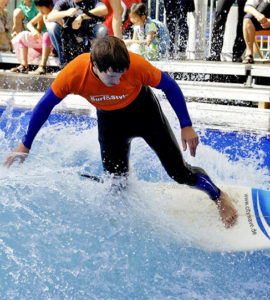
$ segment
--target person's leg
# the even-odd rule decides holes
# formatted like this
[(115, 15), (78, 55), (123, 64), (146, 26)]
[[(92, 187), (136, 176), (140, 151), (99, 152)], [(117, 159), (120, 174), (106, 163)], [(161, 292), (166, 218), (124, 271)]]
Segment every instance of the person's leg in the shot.
[(182, 4), (178, 12), (178, 17), (179, 17), (178, 21), (179, 31), (179, 44), (178, 49), (180, 53), (181, 56), (181, 54), (184, 56), (186, 52), (188, 37), (189, 31), (187, 21), (187, 15), (186, 4)]
[(46, 25), (52, 44), (58, 55), (59, 60), (59, 64), (60, 68), (63, 68), (64, 64), (64, 62), (62, 52), (61, 33), (61, 26), (59, 23), (55, 22), (47, 22)]
[(174, 56), (173, 55), (175, 51), (175, 43), (176, 25), (175, 6), (175, 0), (171, 0), (173, 1), (164, 1), (164, 5), (166, 12), (166, 24), (169, 32), (170, 42), (169, 50), (170, 56)]
[(243, 35), (243, 24), (244, 14), (245, 16), (244, 8), (246, 0), (238, 0), (238, 21), (237, 25), (236, 36), (233, 48), (233, 54), (232, 61), (235, 62), (242, 62), (241, 57), (246, 47)]
[(28, 58), (27, 60), (28, 56), (28, 48), (26, 47), (21, 47), (20, 51), (21, 53), (21, 64), (26, 67), (28, 67)]
[(25, 17), (23, 12), (20, 8), (16, 8), (13, 12), (13, 23), (12, 32), (12, 36), (14, 36), (21, 32), (23, 29), (23, 21)]
[(124, 176), (128, 174), (129, 168), (129, 158), (130, 146), (131, 138), (128, 133), (128, 126), (124, 118), (120, 114), (112, 112), (106, 112), (98, 110), (97, 109), (98, 128), (98, 132), (101, 155), (103, 167), (104, 171), (117, 176)]
[(217, 5), (215, 19), (212, 32), (211, 43), (210, 55), (209, 60), (219, 61), (220, 59), (220, 55), (222, 51), (223, 43), (223, 38), (225, 30), (225, 26), (227, 19), (228, 14), (231, 7), (235, 0), (219, 0)]
[(15, 67), (10, 70), (12, 72), (18, 72), (27, 74), (29, 70), (28, 63), (28, 53), (29, 41), (28, 37), (30, 33), (25, 31), (21, 32), (13, 39), (19, 40), (16, 46), (16, 54), (20, 64), (18, 67)]
[(46, 73), (46, 67), (48, 58), (52, 48), (52, 45), (48, 32), (45, 32), (42, 37), (42, 52), (41, 61), (38, 67), (34, 72), (35, 75), (45, 75)]
[[(246, 46), (245, 58), (250, 56), (253, 57), (253, 47), (255, 35), (255, 30), (256, 32), (255, 26), (252, 21), (251, 18), (245, 18), (243, 24), (243, 33)], [(243, 62), (245, 62), (244, 60)]]
[[(155, 96), (149, 87), (143, 87), (143, 92), (141, 92), (140, 96), (143, 100), (143, 112), (140, 112), (141, 122), (138, 122), (138, 135), (142, 136), (147, 143), (156, 153), (169, 176), (180, 184), (187, 184), (191, 186), (196, 186), (198, 179), (197, 173), (207, 176), (206, 172), (200, 168), (189, 166), (184, 160), (177, 141), (167, 119), (163, 113), (159, 103)], [(219, 198), (219, 190), (216, 188), (216, 198)]]
[(162, 111), (158, 101), (150, 89), (144, 87), (145, 93), (141, 93), (139, 97), (143, 97), (143, 111), (140, 115), (142, 121), (138, 125), (138, 129), (141, 131), (140, 134), (148, 144), (157, 154), (163, 166), (170, 177), (180, 184), (186, 184), (190, 186), (201, 190), (207, 193), (211, 199), (215, 201), (218, 206), (219, 212), (223, 222), (228, 227), (232, 225), (236, 220), (237, 214), (227, 194), (221, 191), (211, 180), (204, 170), (200, 168), (188, 165), (183, 159), (179, 146), (168, 122)]

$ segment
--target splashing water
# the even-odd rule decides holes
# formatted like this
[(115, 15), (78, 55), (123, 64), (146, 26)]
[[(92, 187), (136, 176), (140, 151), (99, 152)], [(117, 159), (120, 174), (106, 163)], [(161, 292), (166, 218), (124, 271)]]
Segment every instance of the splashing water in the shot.
[[(132, 142), (130, 186), (128, 190), (111, 194), (109, 178), (103, 185), (79, 177), (78, 173), (88, 172), (97, 175), (102, 173), (95, 121), (89, 117), (65, 115), (52, 115), (46, 127), (42, 129), (36, 138), (29, 156), (23, 165), (15, 165), (8, 169), (0, 166), (0, 299), (210, 299), (268, 299), (270, 295), (269, 276), (270, 251), (260, 251), (252, 253), (211, 253), (196, 248), (185, 234), (185, 228), (179, 228), (169, 221), (156, 201), (156, 196), (143, 181), (170, 181), (154, 154), (140, 138)], [(195, 159), (184, 153), (185, 159), (191, 164), (203, 167), (216, 182), (224, 184), (253, 186), (266, 189), (270, 189), (269, 150), (269, 140), (264, 136), (201, 130), (200, 134), (201, 142)], [(7, 110), (0, 116), (1, 156), (2, 162), (9, 150), (20, 141), (29, 119), (29, 112), (21, 111), (12, 112)], [(181, 138), (175, 122), (173, 127), (178, 138)]]

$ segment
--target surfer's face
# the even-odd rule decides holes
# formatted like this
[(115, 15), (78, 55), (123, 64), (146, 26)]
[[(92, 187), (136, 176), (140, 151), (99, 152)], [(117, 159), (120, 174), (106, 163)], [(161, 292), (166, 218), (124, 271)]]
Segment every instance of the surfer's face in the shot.
[(121, 76), (125, 73), (125, 69), (123, 72), (114, 72), (110, 67), (108, 71), (104, 72), (99, 71), (98, 67), (94, 64), (93, 69), (94, 72), (97, 76), (106, 86), (111, 87), (119, 84)]

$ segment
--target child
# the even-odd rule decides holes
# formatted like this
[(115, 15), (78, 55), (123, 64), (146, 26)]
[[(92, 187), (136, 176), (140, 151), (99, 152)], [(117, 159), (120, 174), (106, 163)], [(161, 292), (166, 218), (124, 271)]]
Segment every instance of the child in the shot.
[(11, 49), (11, 28), (12, 26), (10, 14), (6, 8), (9, 3), (9, 0), (0, 0), (0, 51), (10, 51)]
[(161, 41), (160, 33), (162, 28), (164, 35), (164, 39), (168, 33), (165, 25), (158, 21), (154, 20), (147, 16), (147, 8), (145, 4), (141, 3), (135, 3), (130, 7), (129, 14), (130, 20), (134, 25), (133, 29), (134, 31), (132, 40), (126, 40), (125, 42), (129, 50), (137, 53), (150, 60), (155, 60), (159, 58), (161, 54), (165, 54), (167, 45), (164, 49), (164, 42), (166, 41)]
[(12, 39), (12, 43), (16, 54), (21, 64), (20, 66), (11, 69), (11, 72), (18, 72), (27, 74), (29, 70), (28, 63), (37, 64), (40, 59), (40, 54), (42, 54), (41, 62), (39, 66), (34, 73), (36, 75), (41, 75), (46, 74), (46, 65), (49, 55), (51, 51), (51, 41), (48, 32), (41, 34), (39, 30), (33, 26), (39, 23), (39, 28), (42, 28), (46, 22), (46, 16), (49, 14), (53, 7), (53, 3), (52, 0), (35, 0), (36, 6), (39, 12), (37, 16), (32, 19), (27, 25), (28, 31), (24, 31), (19, 33), (16, 37)]
[(22, 0), (19, 5), (13, 12), (13, 20), (12, 37), (16, 36), (19, 32), (23, 31), (24, 27), (23, 24), (26, 20), (26, 22), (30, 22), (38, 13), (38, 11), (34, 2), (34, 0)]

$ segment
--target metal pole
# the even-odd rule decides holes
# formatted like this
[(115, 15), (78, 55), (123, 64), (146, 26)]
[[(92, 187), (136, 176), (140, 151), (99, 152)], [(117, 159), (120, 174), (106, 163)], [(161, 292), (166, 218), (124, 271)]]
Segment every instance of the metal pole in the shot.
[(214, 1), (216, 0), (211, 0), (210, 2), (209, 19), (209, 31), (208, 46), (209, 44), (208, 49), (208, 55), (210, 55), (211, 43), (211, 39), (213, 27), (214, 11)]
[(187, 48), (187, 59), (204, 59), (206, 54), (205, 48), (206, 42), (206, 34), (207, 16), (208, 0), (194, 0), (195, 4), (195, 12), (189, 13), (188, 19), (189, 33), (189, 38)]
[(158, 20), (159, 20), (159, 0), (156, 0), (156, 4), (155, 19)]

